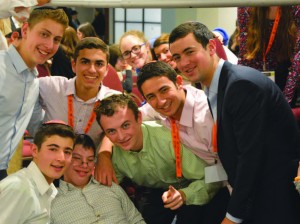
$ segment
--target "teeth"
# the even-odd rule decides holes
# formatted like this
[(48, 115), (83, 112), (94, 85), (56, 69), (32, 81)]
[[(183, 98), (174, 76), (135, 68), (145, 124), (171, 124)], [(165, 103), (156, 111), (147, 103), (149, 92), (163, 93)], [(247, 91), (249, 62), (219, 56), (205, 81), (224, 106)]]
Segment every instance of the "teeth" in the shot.
[(85, 76), (86, 78), (91, 79), (96, 79), (98, 77), (90, 76)]
[(44, 55), (48, 55), (48, 53), (44, 51), (40, 50), (39, 51), (40, 53)]

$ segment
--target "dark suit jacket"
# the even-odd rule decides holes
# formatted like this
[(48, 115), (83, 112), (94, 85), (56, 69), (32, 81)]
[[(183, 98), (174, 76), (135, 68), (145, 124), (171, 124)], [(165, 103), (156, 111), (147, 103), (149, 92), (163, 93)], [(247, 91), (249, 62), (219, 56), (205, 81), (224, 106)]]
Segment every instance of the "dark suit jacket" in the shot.
[(221, 161), (227, 173), (229, 183), (234, 188), (226, 211), (234, 217), (245, 219), (244, 223), (275, 224), (289, 224), (300, 223), (300, 198), (293, 185), (293, 180), (297, 172), (297, 164), (294, 160), (299, 160), (300, 150), (300, 134), (290, 108), (279, 88), (269, 79), (256, 70), (248, 67), (238, 66), (225, 62), (220, 75), (218, 91), (217, 117), (218, 127), (218, 150)]

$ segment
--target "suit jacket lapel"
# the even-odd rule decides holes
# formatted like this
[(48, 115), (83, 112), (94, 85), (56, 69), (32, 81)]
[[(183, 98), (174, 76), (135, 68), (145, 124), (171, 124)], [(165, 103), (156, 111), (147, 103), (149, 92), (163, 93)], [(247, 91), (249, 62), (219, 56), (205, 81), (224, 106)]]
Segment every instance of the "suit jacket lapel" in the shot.
[(218, 87), (217, 105), (217, 124), (218, 128), (220, 126), (222, 110), (223, 105), (223, 101), (227, 84), (228, 82), (228, 66), (230, 66), (230, 65), (226, 60), (222, 68), (220, 75)]

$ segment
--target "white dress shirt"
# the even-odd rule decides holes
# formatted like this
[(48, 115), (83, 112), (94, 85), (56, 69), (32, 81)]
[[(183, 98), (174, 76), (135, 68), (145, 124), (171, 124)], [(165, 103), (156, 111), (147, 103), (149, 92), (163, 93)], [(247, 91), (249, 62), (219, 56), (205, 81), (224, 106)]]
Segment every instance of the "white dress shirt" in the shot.
[(50, 223), (50, 211), (51, 203), (58, 191), (52, 183), (49, 185), (45, 178), (35, 163), (31, 162), (29, 166), (7, 177), (0, 182), (0, 224), (45, 224)]

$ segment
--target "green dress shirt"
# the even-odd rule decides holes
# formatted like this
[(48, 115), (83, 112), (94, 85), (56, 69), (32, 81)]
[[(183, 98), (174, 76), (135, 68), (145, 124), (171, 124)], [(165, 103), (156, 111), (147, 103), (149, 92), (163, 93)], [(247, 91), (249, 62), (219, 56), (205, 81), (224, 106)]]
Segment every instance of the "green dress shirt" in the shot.
[(171, 134), (170, 130), (169, 130), (156, 122), (153, 121), (149, 122), (144, 122), (142, 125), (143, 139), (143, 147), (141, 151), (137, 152), (123, 150), (116, 146), (114, 146), (112, 160), (119, 183), (124, 177), (127, 177), (137, 184), (142, 186), (155, 188), (168, 189), (169, 185), (173, 185), (176, 189), (180, 189), (186, 194), (186, 205), (202, 205), (208, 203), (221, 186), (221, 183), (214, 183), (206, 184), (204, 180), (204, 168), (208, 165), (203, 160), (196, 156), (181, 143), (181, 149), (182, 171), (183, 178), (177, 179), (176, 175), (175, 157)]

